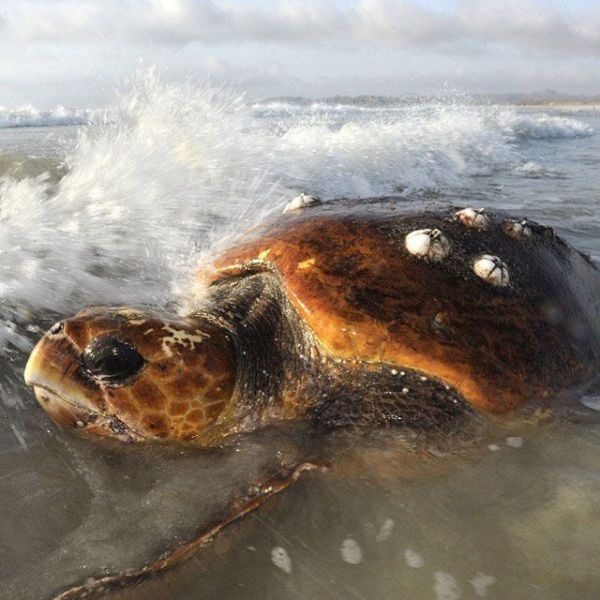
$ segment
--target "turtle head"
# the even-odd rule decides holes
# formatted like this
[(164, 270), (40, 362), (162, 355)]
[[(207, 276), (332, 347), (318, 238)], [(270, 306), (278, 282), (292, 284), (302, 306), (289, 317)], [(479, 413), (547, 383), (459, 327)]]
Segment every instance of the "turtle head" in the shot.
[(231, 342), (227, 334), (216, 326), (206, 322), (193, 320), (167, 321), (157, 316), (125, 308), (91, 308), (54, 325), (42, 338), (32, 352), (25, 370), (25, 382), (33, 387), (39, 403), (58, 424), (95, 434), (114, 437), (127, 441), (140, 441), (154, 438), (171, 440), (210, 440), (210, 430), (229, 403), (235, 382), (234, 358)]

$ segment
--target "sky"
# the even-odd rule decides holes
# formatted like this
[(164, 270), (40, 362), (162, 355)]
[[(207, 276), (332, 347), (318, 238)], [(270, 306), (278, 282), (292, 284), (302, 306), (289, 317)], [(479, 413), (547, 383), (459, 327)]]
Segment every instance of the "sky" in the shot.
[(56, 106), (105, 106), (117, 88), (146, 66), (155, 65), (160, 75), (167, 80), (224, 82), (247, 93), (252, 99), (283, 95), (317, 97), (336, 95), (436, 93), (445, 88), (472, 93), (531, 93), (546, 89), (577, 95), (600, 94), (600, 0), (279, 0), (4, 0), (0, 6), (0, 106), (9, 107), (31, 104), (41, 109)]

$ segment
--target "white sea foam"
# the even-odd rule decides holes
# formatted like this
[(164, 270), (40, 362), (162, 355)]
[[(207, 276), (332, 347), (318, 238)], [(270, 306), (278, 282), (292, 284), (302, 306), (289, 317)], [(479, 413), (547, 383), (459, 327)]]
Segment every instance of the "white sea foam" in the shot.
[(509, 447), (516, 448), (521, 448), (523, 445), (524, 441), (522, 437), (520, 436), (514, 436), (512, 437), (507, 437), (506, 439), (506, 443)]
[(388, 518), (384, 522), (377, 533), (375, 538), (377, 542), (382, 542), (390, 538), (391, 535), (394, 528), (395, 523), (392, 519)]
[(248, 110), (239, 98), (205, 87), (195, 89), (163, 85), (152, 75), (146, 76), (119, 102), (117, 122), (82, 131), (66, 158), (67, 173), (56, 185), (43, 176), (33, 179), (0, 178), (0, 226), (2, 230), (0, 253), (0, 309), (1, 313), (0, 343), (17, 339), (14, 323), (26, 322), (31, 312), (46, 311), (68, 314), (88, 303), (147, 303), (159, 306), (169, 299), (171, 284), (185, 273), (193, 248), (207, 246), (215, 224), (227, 214), (240, 213), (236, 206), (270, 191), (269, 185), (262, 185), (262, 175), (248, 159), (243, 130), (247, 126)]
[(596, 411), (600, 411), (600, 395), (596, 394), (592, 395), (586, 395), (580, 398), (580, 402), (586, 407)]
[(532, 115), (516, 115), (511, 111), (502, 116), (498, 122), (499, 126), (510, 136), (526, 139), (536, 139), (540, 140), (557, 139), (568, 139), (580, 137), (587, 137), (594, 134), (594, 129), (590, 126), (578, 120), (566, 117), (554, 116), (549, 116), (544, 114)]
[(361, 563), (363, 559), (363, 553), (361, 548), (357, 542), (353, 538), (347, 537), (349, 538), (344, 539), (340, 548), (340, 551), (342, 559), (345, 562), (352, 565), (357, 565)]
[(453, 575), (449, 573), (441, 571), (436, 571), (434, 574), (434, 591), (436, 600), (457, 600), (462, 597), (462, 591), (458, 583)]
[(565, 177), (565, 174), (556, 169), (546, 167), (534, 161), (527, 161), (522, 164), (517, 166), (515, 170), (516, 172), (526, 178), (535, 179), (545, 178), (548, 179), (560, 179)]
[(342, 113), (345, 115), (350, 112), (370, 114), (381, 114), (391, 112), (404, 111), (409, 106), (415, 102), (408, 101), (395, 104), (387, 102), (372, 105), (366, 104), (347, 102), (319, 101), (297, 102), (281, 100), (255, 102), (250, 107), (258, 113), (287, 113), (291, 114), (322, 113)]
[(91, 109), (67, 108), (60, 106), (50, 110), (39, 110), (31, 105), (25, 105), (14, 109), (10, 109), (0, 106), (0, 128), (41, 127), (63, 126), (74, 125), (89, 125), (106, 123), (114, 118), (109, 111), (101, 109)]
[(271, 559), (273, 564), (288, 574), (291, 574), (292, 570), (292, 562), (290, 557), (287, 551), (281, 546), (276, 546), (271, 551)]
[(484, 598), (487, 596), (488, 589), (496, 583), (497, 579), (492, 575), (488, 575), (478, 572), (470, 581), (470, 582), (474, 589), (475, 594), (479, 597)]
[(421, 554), (418, 553), (411, 548), (407, 548), (404, 553), (404, 557), (407, 564), (409, 566), (416, 569), (421, 568), (425, 565), (425, 561)]

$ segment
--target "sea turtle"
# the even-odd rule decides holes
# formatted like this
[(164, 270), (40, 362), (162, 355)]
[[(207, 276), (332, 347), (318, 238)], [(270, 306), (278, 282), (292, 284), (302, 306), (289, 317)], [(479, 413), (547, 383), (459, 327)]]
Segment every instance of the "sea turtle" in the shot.
[[(186, 318), (172, 319), (130, 308), (89, 308), (54, 325), (37, 344), (26, 367), (25, 378), (45, 410), (59, 424), (129, 442), (161, 440), (205, 446), (219, 445), (229, 436), (284, 420), (303, 420), (317, 436), (329, 428), (398, 426), (410, 431), (435, 432), (448, 439), (536, 399), (547, 405), (558, 392), (592, 383), (600, 362), (600, 275), (595, 263), (560, 239), (551, 228), (478, 208), (413, 209), (396, 199), (320, 201), (305, 194), (289, 204), (285, 211), (252, 229), (197, 274), (207, 293)], [(188, 555), (223, 528), (296, 480), (302, 472), (320, 466), (311, 455), (283, 465), (199, 527), (197, 537), (140, 566), (92, 580), (62, 593), (58, 598), (71, 600), (134, 583)]]
[(395, 425), (424, 430), (456, 431), (483, 414), (503, 414), (533, 398), (546, 399), (563, 390), (592, 380), (600, 364), (600, 275), (594, 263), (557, 236), (552, 229), (531, 221), (473, 208), (412, 211), (395, 199), (321, 201), (303, 194), (282, 213), (253, 228), (198, 275), (207, 288), (203, 301), (185, 318), (171, 320), (131, 308), (90, 308), (53, 326), (33, 350), (24, 375), (42, 406), (59, 424), (128, 441), (156, 439), (185, 441), (204, 446), (216, 445), (232, 433), (247, 432), (279, 420), (308, 419), (318, 427)]

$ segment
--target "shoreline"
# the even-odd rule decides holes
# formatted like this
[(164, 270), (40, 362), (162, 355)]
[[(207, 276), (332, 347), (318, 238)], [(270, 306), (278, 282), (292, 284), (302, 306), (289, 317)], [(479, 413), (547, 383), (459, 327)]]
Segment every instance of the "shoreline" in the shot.
[(551, 102), (522, 102), (500, 103), (498, 104), (514, 107), (521, 108), (544, 109), (575, 110), (600, 111), (600, 102), (596, 101), (592, 102), (570, 101), (553, 101)]

